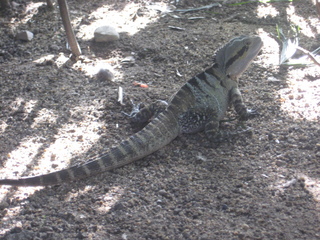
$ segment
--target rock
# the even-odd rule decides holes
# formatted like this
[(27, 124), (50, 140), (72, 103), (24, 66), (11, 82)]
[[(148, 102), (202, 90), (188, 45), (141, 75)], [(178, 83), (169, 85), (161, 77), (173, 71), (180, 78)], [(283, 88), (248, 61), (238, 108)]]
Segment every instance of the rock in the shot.
[(39, 231), (42, 232), (51, 232), (54, 230), (50, 227), (48, 226), (44, 226), (40, 228)]
[(61, 48), (57, 45), (53, 44), (49, 46), (49, 49), (53, 51), (59, 51), (60, 49)]
[(135, 62), (135, 58), (132, 56), (128, 56), (123, 59), (121, 61), (122, 64), (133, 65)]
[(107, 69), (101, 68), (97, 74), (96, 76), (99, 81), (112, 81), (114, 77), (113, 73), (109, 70)]
[(113, 207), (113, 211), (117, 211), (125, 209), (125, 206), (120, 202), (121, 203), (116, 203)]
[(17, 33), (16, 38), (20, 40), (27, 41), (31, 41), (33, 38), (34, 34), (32, 32), (25, 30), (23, 31), (21, 31)]
[(279, 167), (285, 166), (286, 164), (286, 162), (281, 160), (276, 160), (275, 164)]
[(3, 200), (3, 201), (0, 202), (0, 210), (2, 210), (9, 207), (9, 203)]
[(98, 27), (94, 32), (94, 38), (96, 42), (106, 42), (115, 41), (119, 39), (119, 35), (117, 31), (113, 27), (109, 26), (101, 26), (103, 27)]

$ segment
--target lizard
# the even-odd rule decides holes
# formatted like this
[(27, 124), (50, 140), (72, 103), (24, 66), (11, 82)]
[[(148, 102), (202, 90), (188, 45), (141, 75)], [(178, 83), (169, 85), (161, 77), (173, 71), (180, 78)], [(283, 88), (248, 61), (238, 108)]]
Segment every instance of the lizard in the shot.
[[(109, 150), (95, 157), (90, 159), (83, 164), (72, 166), (68, 168), (42, 175), (13, 179), (0, 179), (0, 185), (25, 186), (39, 186), (58, 185), (63, 183), (97, 175), (99, 173), (112, 170), (140, 159), (160, 149), (168, 144), (181, 134), (188, 133), (195, 133), (200, 131), (204, 131), (209, 140), (218, 141), (226, 136), (219, 128), (219, 124), (223, 119), (228, 108), (232, 105), (240, 121), (245, 121), (258, 115), (256, 111), (247, 109), (243, 101), (238, 85), (238, 79), (247, 68), (260, 51), (263, 44), (260, 36), (239, 36), (234, 38), (216, 51), (213, 64), (207, 69), (188, 80), (171, 98), (168, 104), (165, 104), (161, 101), (158, 105), (163, 111), (159, 113), (155, 104), (135, 112), (131, 117), (137, 121), (146, 121), (152, 117), (152, 120), (144, 127), (139, 131)], [(158, 112), (157, 116), (153, 117), (154, 112)]]

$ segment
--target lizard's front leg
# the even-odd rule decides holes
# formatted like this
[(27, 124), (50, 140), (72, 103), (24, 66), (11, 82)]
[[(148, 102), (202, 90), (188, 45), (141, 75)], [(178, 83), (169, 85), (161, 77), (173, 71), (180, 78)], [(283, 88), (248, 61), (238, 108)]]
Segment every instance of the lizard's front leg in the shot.
[(230, 134), (226, 131), (222, 131), (219, 127), (220, 127), (220, 123), (218, 119), (218, 118), (215, 117), (205, 125), (205, 132), (206, 136), (210, 141), (215, 142), (220, 142), (224, 141), (228, 138)]
[(247, 109), (247, 108), (243, 102), (241, 94), (239, 89), (237, 88), (233, 88), (231, 91), (231, 102), (233, 105), (235, 110), (239, 116), (239, 120), (242, 121), (246, 121), (259, 115), (259, 113), (255, 110)]

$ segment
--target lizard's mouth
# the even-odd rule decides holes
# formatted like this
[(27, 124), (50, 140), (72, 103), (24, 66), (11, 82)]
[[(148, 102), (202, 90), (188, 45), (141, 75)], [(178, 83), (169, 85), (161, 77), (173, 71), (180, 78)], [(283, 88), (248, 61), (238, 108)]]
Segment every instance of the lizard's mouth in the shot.
[(231, 62), (229, 63), (227, 62), (226, 66), (227, 70), (226, 75), (230, 77), (233, 80), (237, 80), (248, 67), (252, 61), (257, 55), (260, 51), (263, 45), (263, 43), (260, 37), (258, 36), (254, 36), (239, 50), (235, 56), (229, 60)]

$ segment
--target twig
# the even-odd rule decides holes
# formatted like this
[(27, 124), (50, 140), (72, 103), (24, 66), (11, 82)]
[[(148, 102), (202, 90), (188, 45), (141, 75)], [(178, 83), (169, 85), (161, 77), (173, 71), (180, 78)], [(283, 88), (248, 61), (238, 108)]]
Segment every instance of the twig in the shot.
[(73, 30), (72, 27), (70, 19), (70, 16), (67, 3), (66, 0), (58, 0), (58, 3), (63, 24), (64, 27), (66, 32), (68, 42), (70, 46), (72, 53), (75, 58), (78, 58), (81, 54), (81, 50), (79, 45), (77, 41)]
[(219, 7), (222, 5), (218, 3), (214, 3), (212, 4), (196, 8), (184, 9), (177, 9), (173, 11), (176, 12), (180, 12), (184, 13), (192, 11), (197, 11), (201, 10), (208, 9), (215, 7)]
[(185, 28), (178, 27), (174, 26), (168, 26), (168, 28), (179, 31), (185, 31)]
[(320, 1), (318, 0), (316, 0), (316, 8), (318, 15), (319, 19), (320, 17)]
[(242, 14), (243, 13), (236, 13), (222, 20), (222, 22), (228, 22), (236, 18)]

